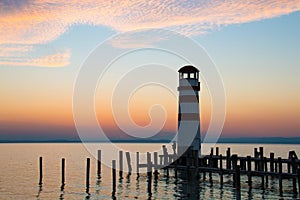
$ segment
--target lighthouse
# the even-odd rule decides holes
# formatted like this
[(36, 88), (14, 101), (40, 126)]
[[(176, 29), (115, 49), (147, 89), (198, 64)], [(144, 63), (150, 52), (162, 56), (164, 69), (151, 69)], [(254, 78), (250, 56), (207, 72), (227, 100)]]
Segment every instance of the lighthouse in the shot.
[(177, 152), (179, 156), (184, 157), (187, 155), (187, 152), (193, 151), (200, 158), (201, 150), (200, 123), (199, 106), (199, 93), (200, 89), (199, 74), (199, 70), (193, 66), (189, 65), (183, 67), (179, 69), (179, 85), (178, 89), (179, 93), (178, 123), (177, 142), (178, 147)]

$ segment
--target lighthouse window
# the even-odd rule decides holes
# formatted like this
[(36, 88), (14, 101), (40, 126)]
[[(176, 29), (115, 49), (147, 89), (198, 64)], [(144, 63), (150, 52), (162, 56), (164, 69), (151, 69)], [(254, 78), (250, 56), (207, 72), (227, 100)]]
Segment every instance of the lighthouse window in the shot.
[(183, 73), (183, 78), (188, 78), (188, 73)]
[(190, 76), (190, 78), (194, 78), (194, 73), (191, 73)]

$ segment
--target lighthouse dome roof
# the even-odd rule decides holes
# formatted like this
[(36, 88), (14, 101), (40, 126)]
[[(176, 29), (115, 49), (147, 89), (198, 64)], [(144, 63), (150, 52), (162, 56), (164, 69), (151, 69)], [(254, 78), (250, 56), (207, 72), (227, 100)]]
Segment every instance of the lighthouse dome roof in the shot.
[(199, 72), (199, 70), (195, 67), (191, 65), (187, 65), (185, 66), (184, 66), (178, 70), (178, 72), (187, 73)]

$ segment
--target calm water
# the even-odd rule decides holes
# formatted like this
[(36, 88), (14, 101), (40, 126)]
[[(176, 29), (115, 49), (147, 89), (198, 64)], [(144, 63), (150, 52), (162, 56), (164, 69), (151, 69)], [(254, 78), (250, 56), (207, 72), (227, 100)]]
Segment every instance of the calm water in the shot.
[[(0, 171), (0, 199), (108, 199), (112, 199), (111, 169), (102, 165), (102, 176), (99, 180), (96, 175), (96, 161), (93, 157), (82, 144), (0, 144), (0, 158), (1, 162)], [(138, 180), (133, 173), (128, 179), (125, 172), (123, 179), (117, 181), (117, 186), (115, 195), (116, 199), (226, 199), (233, 199), (235, 191), (231, 186), (232, 184), (231, 177), (224, 176), (224, 186), (220, 190), (219, 175), (214, 175), (212, 183), (208, 179), (204, 182), (202, 181), (187, 181), (183, 178), (175, 179), (171, 170), (169, 179), (164, 176), (164, 171), (160, 170), (159, 180), (152, 182), (151, 193), (147, 190), (147, 177), (142, 174)], [(240, 155), (253, 155), (253, 147), (264, 146), (266, 155), (270, 152), (274, 152), (276, 157), (281, 156), (286, 158), (289, 150), (295, 150), (298, 155), (300, 155), (300, 145), (277, 145), (219, 144), (221, 154), (225, 155), (225, 151), (227, 147), (231, 147), (233, 153), (237, 153)], [(254, 178), (253, 188), (249, 191), (246, 181), (247, 177), (242, 177), (241, 183), (242, 187), (242, 199), (279, 199), (278, 184), (277, 180), (271, 180), (268, 186), (265, 190), (260, 190), (260, 178)], [(141, 151), (141, 162), (145, 162), (143, 152), (160, 149), (162, 144), (119, 144), (117, 145), (125, 151)], [(101, 148), (103, 152), (103, 162), (109, 164), (112, 159), (117, 159), (118, 150), (111, 150), (109, 144), (92, 144), (91, 152)], [(86, 157), (91, 157), (91, 172), (90, 187), (88, 193), (86, 192), (85, 179)], [(38, 160), (39, 156), (43, 156), (44, 165), (43, 166), (44, 174), (42, 188), (38, 184)], [(66, 158), (66, 184), (63, 190), (61, 190), (61, 158)], [(289, 199), (293, 198), (291, 181), (284, 180), (284, 198)], [(135, 163), (135, 157), (133, 152), (131, 160)], [(128, 169), (124, 160), (124, 168)], [(190, 197), (184, 196), (190, 192)], [(135, 173), (135, 168), (133, 163), (133, 170)]]

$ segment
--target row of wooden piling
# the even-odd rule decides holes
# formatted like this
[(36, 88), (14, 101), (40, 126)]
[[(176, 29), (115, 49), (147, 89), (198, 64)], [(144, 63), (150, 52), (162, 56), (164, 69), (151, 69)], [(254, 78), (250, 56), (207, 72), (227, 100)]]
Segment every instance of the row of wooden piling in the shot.
[[(241, 183), (241, 175), (245, 175), (248, 177), (247, 181), (250, 188), (252, 187), (252, 177), (256, 176), (261, 177), (262, 190), (268, 183), (269, 177), (278, 179), (280, 197), (283, 195), (283, 188), (282, 179), (292, 179), (293, 193), (300, 196), (300, 163), (295, 152), (290, 150), (288, 159), (282, 159), (281, 157), (275, 158), (274, 153), (270, 152), (270, 158), (264, 157), (263, 149), (262, 147), (254, 149), (254, 157), (248, 156), (244, 157), (232, 154), (230, 148), (227, 149), (226, 156), (222, 156), (219, 152), (219, 148), (217, 146), (215, 153), (212, 148), (210, 155), (202, 156), (200, 159), (195, 153), (187, 154), (186, 164), (184, 165), (179, 164), (180, 158), (178, 160), (176, 154), (168, 154), (165, 146), (163, 144), (163, 155), (158, 155), (158, 151), (153, 153), (153, 163), (151, 157), (151, 153), (147, 152), (147, 163), (140, 163), (140, 153), (136, 151), (136, 169), (137, 177), (139, 177), (140, 172), (140, 168), (147, 168), (148, 183), (148, 187), (151, 191), (151, 183), (152, 175), (153, 173), (156, 180), (159, 174), (158, 169), (163, 168), (167, 172), (166, 176), (169, 176), (169, 169), (173, 168), (175, 172), (175, 178), (177, 178), (177, 171), (180, 170), (187, 171), (189, 176), (196, 176), (197, 179), (201, 173), (203, 176), (203, 181), (206, 181), (206, 173), (208, 173), (211, 180), (212, 174), (213, 173), (219, 174), (221, 187), (223, 187), (223, 177), (225, 174), (232, 175), (233, 181), (233, 188), (235, 188), (237, 192), (237, 197), (240, 197)], [(116, 190), (116, 160), (112, 160), (112, 183), (113, 195)], [(123, 179), (123, 151), (119, 151), (119, 177)], [(86, 169), (86, 187), (89, 188), (90, 174), (90, 158), (87, 158)], [(98, 150), (97, 163), (97, 173), (99, 179), (101, 176), (101, 150)], [(126, 152), (125, 154), (128, 166), (128, 177), (132, 172), (130, 153)], [(62, 158), (62, 173), (61, 181), (63, 187), (65, 183), (65, 158)], [(41, 185), (43, 176), (42, 163), (43, 159), (40, 156), (39, 161), (40, 176), (39, 183)], [(286, 172), (283, 171), (283, 163), (287, 166)], [(193, 169), (193, 173), (189, 172)]]

